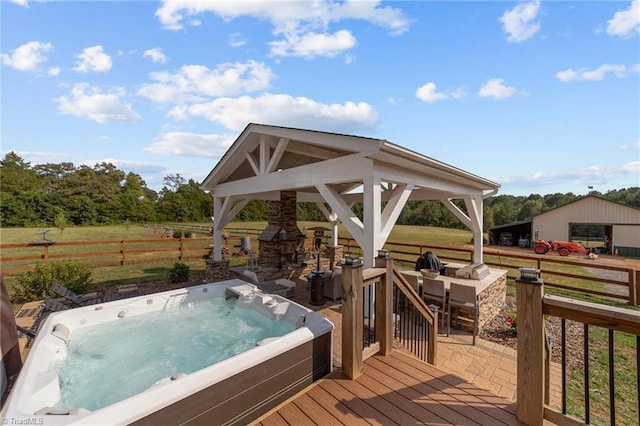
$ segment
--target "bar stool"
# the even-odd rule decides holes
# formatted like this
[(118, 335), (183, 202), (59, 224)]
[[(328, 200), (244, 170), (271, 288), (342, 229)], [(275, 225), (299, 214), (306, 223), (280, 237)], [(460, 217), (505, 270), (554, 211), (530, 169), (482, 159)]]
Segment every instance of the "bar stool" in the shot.
[(445, 284), (444, 280), (436, 280), (423, 277), (422, 282), (422, 296), (423, 300), (431, 302), (432, 301), (436, 302), (435, 304), (439, 306), (441, 314), (440, 322), (442, 331), (444, 330), (446, 309), (446, 300), (447, 298)]
[(459, 284), (452, 282), (450, 285), (448, 307), (448, 320), (447, 335), (449, 337), (451, 321), (451, 308), (464, 308), (472, 310), (474, 317), (473, 344), (475, 347), (478, 324), (478, 301), (476, 287), (472, 285)]

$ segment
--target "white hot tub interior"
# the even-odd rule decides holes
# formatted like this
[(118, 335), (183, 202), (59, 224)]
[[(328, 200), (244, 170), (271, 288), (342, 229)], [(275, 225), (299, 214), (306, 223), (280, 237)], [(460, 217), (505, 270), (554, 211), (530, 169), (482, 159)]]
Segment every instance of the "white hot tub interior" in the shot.
[[(5, 406), (3, 416), (25, 417), (42, 416), (54, 424), (77, 420), (83, 423), (97, 421), (103, 416), (124, 415), (123, 422), (131, 421), (162, 407), (162, 400), (173, 401), (227, 377), (274, 355), (286, 351), (323, 333), (332, 333), (333, 325), (325, 318), (283, 297), (261, 293), (255, 286), (237, 280), (210, 284), (51, 314), (34, 342), (29, 356)], [(233, 334), (241, 336), (240, 341), (231, 343)]]

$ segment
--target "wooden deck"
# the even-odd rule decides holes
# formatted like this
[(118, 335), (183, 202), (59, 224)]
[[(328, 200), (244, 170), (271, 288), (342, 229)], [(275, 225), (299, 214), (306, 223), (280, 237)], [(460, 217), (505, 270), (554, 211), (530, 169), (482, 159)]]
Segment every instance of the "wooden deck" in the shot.
[(374, 356), (366, 361), (363, 375), (354, 381), (349, 380), (336, 371), (329, 377), (321, 380), (292, 400), (257, 421), (254, 425), (410, 425), (423, 424), (442, 425), (446, 424), (461, 425), (518, 425), (515, 414), (515, 403), (494, 395), (454, 375), (448, 374), (399, 351), (395, 351), (389, 356)]

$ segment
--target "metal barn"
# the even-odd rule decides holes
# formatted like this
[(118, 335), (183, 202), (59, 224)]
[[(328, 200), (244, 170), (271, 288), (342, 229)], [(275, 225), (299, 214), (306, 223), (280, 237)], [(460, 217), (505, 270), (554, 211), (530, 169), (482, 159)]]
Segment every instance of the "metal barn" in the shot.
[(545, 240), (577, 240), (577, 230), (588, 226), (601, 228), (603, 240), (602, 245), (607, 247), (610, 254), (616, 254), (616, 249), (620, 256), (640, 257), (640, 209), (613, 202), (603, 197), (595, 195), (588, 195), (575, 201), (540, 214), (533, 217), (532, 228), (534, 238)]

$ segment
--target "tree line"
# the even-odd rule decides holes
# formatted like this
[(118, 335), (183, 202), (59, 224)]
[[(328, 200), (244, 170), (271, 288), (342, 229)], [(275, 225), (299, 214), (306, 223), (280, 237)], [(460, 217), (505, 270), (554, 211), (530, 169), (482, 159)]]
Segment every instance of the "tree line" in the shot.
[[(0, 162), (0, 226), (7, 227), (84, 225), (102, 225), (128, 223), (189, 222), (209, 222), (212, 214), (212, 197), (200, 188), (200, 183), (191, 179), (187, 180), (178, 174), (166, 176), (161, 191), (150, 189), (140, 175), (119, 170), (114, 164), (102, 162), (92, 167), (65, 162), (32, 165), (14, 152), (8, 152)], [(484, 205), (484, 228), (530, 219), (535, 215), (573, 201), (581, 197), (570, 193), (556, 193), (545, 195), (534, 194), (527, 196), (500, 195), (486, 199)], [(439, 201), (408, 201), (396, 223), (404, 225), (432, 226), (452, 228), (464, 228), (461, 222)], [(625, 205), (640, 208), (640, 186), (614, 190), (602, 194), (596, 191), (592, 193)], [(267, 214), (267, 203), (255, 200), (250, 202), (236, 217), (236, 221), (265, 221)], [(325, 217), (314, 203), (300, 203), (297, 207), (297, 218), (302, 221), (325, 221)], [(362, 218), (362, 205), (355, 205), (352, 209)], [(458, 205), (464, 211), (464, 203)]]

